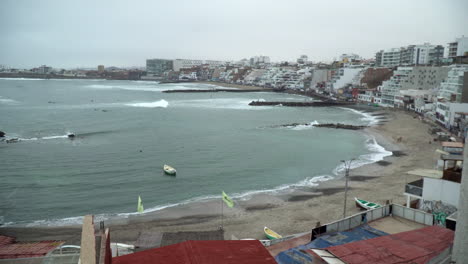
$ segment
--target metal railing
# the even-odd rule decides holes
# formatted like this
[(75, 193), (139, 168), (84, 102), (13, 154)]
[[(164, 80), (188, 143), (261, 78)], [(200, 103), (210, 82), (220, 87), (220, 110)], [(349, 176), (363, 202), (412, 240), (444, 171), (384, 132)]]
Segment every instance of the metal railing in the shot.
[(410, 220), (419, 223), (430, 226), (434, 225), (434, 219), (433, 215), (420, 210), (415, 209), (396, 204), (390, 204), (392, 205), (387, 205), (374, 209), (365, 211), (345, 218), (313, 229), (311, 236), (311, 240), (314, 240), (317, 236), (329, 233), (346, 231), (375, 220), (391, 215), (396, 216)]
[(80, 254), (67, 254), (63, 255), (57, 255), (41, 257), (27, 258), (5, 259), (0, 259), (0, 264), (77, 264), (79, 260)]

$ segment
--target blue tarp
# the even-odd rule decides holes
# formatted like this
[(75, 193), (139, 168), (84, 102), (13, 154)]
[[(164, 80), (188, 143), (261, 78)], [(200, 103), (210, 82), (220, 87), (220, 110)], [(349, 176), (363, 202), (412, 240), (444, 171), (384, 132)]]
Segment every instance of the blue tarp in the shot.
[(347, 231), (333, 233), (324, 235), (319, 237), (307, 244), (296, 247), (282, 252), (278, 254), (275, 258), (276, 261), (281, 264), (294, 264), (313, 263), (312, 257), (302, 250), (315, 248), (318, 249), (323, 249), (332, 246), (340, 245), (362, 240), (365, 240), (377, 237), (388, 235), (388, 234), (382, 231), (373, 228), (367, 225), (363, 225)]

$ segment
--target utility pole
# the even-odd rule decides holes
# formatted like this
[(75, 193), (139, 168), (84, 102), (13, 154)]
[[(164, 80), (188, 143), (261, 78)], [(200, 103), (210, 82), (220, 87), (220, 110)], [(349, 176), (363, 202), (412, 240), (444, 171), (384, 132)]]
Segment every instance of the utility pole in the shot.
[(345, 192), (344, 203), (343, 218), (347, 217), (346, 216), (347, 197), (348, 186), (349, 172), (351, 168), (351, 162), (355, 160), (354, 158), (348, 161), (342, 160), (340, 161), (344, 163), (345, 173)]

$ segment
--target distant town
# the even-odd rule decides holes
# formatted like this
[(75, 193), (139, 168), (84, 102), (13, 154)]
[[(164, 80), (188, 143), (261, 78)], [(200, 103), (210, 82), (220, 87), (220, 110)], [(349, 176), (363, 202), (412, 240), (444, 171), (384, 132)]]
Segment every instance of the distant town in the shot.
[(271, 62), (269, 56), (258, 56), (238, 61), (196, 60), (188, 59), (146, 59), (146, 69), (136, 67), (128, 69), (98, 65), (96, 69), (78, 69), (74, 70), (58, 69), (44, 65), (31, 69), (16, 69), (0, 65), (0, 77), (7, 78), (80, 79), (141, 80), (164, 82), (189, 82), (202, 81), (253, 86), (278, 90), (291, 90), (325, 96), (332, 100), (353, 101), (362, 102), (378, 106), (403, 108), (417, 112), (441, 124), (461, 137), (468, 126), (468, 37), (463, 36), (448, 43), (447, 47), (428, 43), (390, 48), (376, 52), (375, 58), (365, 60), (356, 54), (343, 54), (336, 60), (331, 63), (314, 62), (309, 60), (307, 55), (302, 55), (293, 62)]

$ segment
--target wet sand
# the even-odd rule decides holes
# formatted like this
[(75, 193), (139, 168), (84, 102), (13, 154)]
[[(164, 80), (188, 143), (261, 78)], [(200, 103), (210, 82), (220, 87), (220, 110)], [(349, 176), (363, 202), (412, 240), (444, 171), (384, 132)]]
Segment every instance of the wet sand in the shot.
[[(347, 215), (351, 215), (360, 211), (354, 205), (353, 197), (358, 197), (375, 202), (384, 203), (388, 200), (401, 204), (405, 203), (404, 190), (405, 183), (418, 179), (405, 173), (416, 168), (433, 169), (437, 156), (435, 150), (440, 144), (436, 142), (429, 144), (433, 137), (428, 132), (428, 125), (404, 112), (391, 110), (377, 111), (374, 115), (381, 115), (385, 120), (379, 125), (367, 129), (362, 132), (374, 136), (380, 145), (389, 151), (395, 151), (396, 155), (385, 158), (383, 162), (375, 163), (351, 170), (347, 203)], [(303, 188), (292, 193), (276, 195), (259, 194), (246, 201), (235, 200), (236, 204), (234, 208), (224, 207), (224, 219), (225, 239), (238, 238), (251, 238), (264, 239), (263, 227), (267, 226), (283, 235), (287, 235), (308, 232), (319, 222), (324, 224), (341, 218), (343, 214), (344, 194), (344, 179), (340, 178), (320, 183), (318, 187)], [(221, 226), (221, 199), (204, 202), (200, 202), (164, 209), (156, 212), (107, 221), (106, 225), (111, 229), (112, 242), (133, 243), (141, 231), (154, 231), (165, 232), (215, 230)], [(10, 227), (0, 228), (0, 234), (15, 236), (20, 240), (40, 240), (55, 239), (66, 240), (68, 244), (79, 244), (81, 231), (80, 226), (70, 226), (68, 227), (39, 227), (19, 228)], [(397, 137), (402, 137), (402, 142), (397, 142)]]

